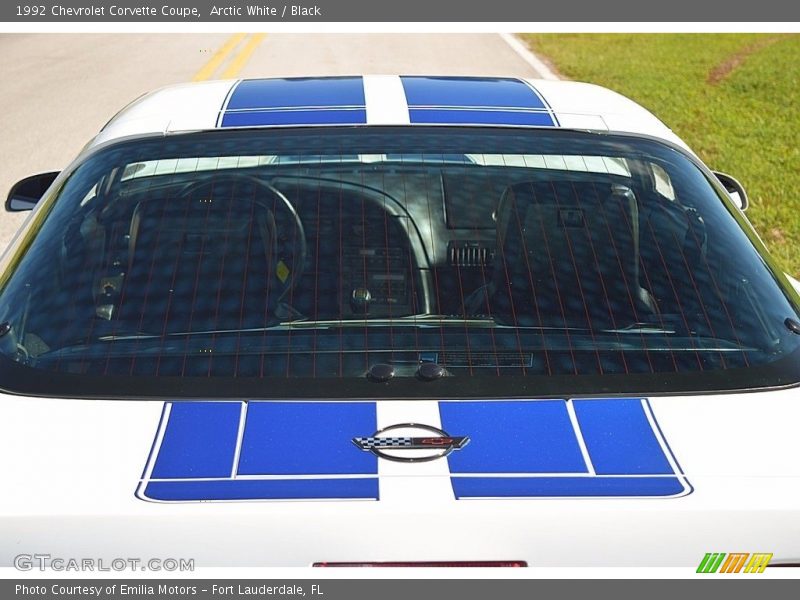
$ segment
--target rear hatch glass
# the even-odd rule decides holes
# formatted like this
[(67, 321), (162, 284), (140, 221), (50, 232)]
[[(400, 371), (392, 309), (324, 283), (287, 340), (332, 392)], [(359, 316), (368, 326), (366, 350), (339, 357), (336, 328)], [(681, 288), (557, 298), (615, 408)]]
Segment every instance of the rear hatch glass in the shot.
[(756, 388), (798, 381), (798, 337), (785, 326), (786, 319), (797, 319), (796, 298), (743, 218), (692, 159), (672, 147), (644, 139), (563, 131), (408, 127), (225, 131), (129, 141), (103, 149), (84, 160), (39, 211), (5, 261), (0, 318), (7, 331), (0, 342), (5, 389), (42, 394), (199, 397), (408, 397), (563, 396), (576, 393), (648, 393)]

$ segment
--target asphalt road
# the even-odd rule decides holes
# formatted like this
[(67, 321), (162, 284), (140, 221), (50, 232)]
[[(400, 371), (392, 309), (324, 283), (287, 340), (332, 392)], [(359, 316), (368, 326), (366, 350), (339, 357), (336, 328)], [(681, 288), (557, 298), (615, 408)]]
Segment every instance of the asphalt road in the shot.
[[(168, 84), (192, 80), (239, 77), (362, 74), (384, 73), (519, 76), (535, 77), (540, 74), (497, 34), (217, 34), (0, 34), (0, 106), (0, 156), (4, 157), (0, 175), (0, 190), (4, 199), (12, 184), (26, 175), (63, 168), (118, 110), (143, 93)], [(27, 214), (0, 213), (0, 249), (4, 249)]]

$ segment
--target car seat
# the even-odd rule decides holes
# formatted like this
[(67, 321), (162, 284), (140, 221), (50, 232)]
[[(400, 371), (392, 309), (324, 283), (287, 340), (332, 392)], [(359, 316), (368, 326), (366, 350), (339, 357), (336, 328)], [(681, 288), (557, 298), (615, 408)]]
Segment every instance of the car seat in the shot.
[(274, 309), (279, 290), (270, 288), (275, 270), (275, 223), (272, 211), (257, 198), (258, 189), (248, 182), (235, 184), (227, 180), (206, 193), (201, 193), (202, 187), (190, 195), (141, 202), (135, 207), (130, 224), (129, 239), (129, 266), (120, 300), (119, 318), (136, 331), (155, 333), (253, 328), (265, 326)]
[(638, 215), (636, 198), (629, 187), (611, 182), (563, 181), (529, 181), (509, 186), (501, 197), (496, 210), (497, 232), (497, 249), (492, 280), (483, 293), (483, 311), (489, 312), (500, 322), (528, 326), (589, 328), (594, 330), (623, 328), (648, 318), (653, 312), (654, 306), (649, 294), (639, 283)]

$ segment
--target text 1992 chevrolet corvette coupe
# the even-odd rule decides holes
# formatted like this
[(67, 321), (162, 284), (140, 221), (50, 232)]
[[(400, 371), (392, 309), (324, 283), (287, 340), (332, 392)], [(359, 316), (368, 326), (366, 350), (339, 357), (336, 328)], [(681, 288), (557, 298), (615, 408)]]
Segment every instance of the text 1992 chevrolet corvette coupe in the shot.
[(0, 503), (0, 562), (26, 551), (65, 556), (184, 556), (204, 566), (411, 563), (569, 565), (696, 565), (706, 552), (771, 552), (774, 564), (800, 562), (800, 334), (800, 300), (793, 281), (777, 269), (743, 213), (747, 197), (736, 179), (711, 172), (669, 129), (643, 108), (609, 90), (581, 83), (488, 78), (366, 76), (222, 81), (171, 87), (146, 95), (115, 116), (65, 171), (26, 179), (11, 190), (7, 208), (34, 211), (3, 257), (0, 287), (0, 445), (6, 484)]

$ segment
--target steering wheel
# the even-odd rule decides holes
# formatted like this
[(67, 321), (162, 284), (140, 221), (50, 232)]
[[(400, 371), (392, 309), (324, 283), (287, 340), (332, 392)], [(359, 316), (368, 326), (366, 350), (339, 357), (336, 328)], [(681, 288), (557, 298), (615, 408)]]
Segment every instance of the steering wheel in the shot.
[[(292, 255), (291, 269), (287, 269), (284, 262), (284, 268), (288, 273), (285, 280), (276, 274), (284, 287), (277, 299), (276, 305), (280, 306), (301, 279), (305, 265), (307, 252), (307, 240), (305, 230), (299, 215), (290, 201), (285, 195), (273, 186), (263, 180), (248, 174), (233, 172), (220, 173), (216, 171), (212, 176), (204, 178), (198, 181), (191, 182), (184, 186), (179, 195), (184, 196), (192, 196), (205, 187), (209, 188), (209, 196), (214, 197), (214, 188), (232, 184), (231, 194), (244, 184), (250, 184), (263, 191), (266, 198), (271, 198), (276, 201), (270, 203), (261, 199), (256, 199), (253, 193), (252, 198), (272, 213), (274, 207), (281, 206), (293, 224), (295, 231), (295, 236), (282, 236), (278, 234), (277, 214), (272, 214), (276, 221), (275, 242), (276, 247), (275, 260), (281, 263), (284, 259), (282, 254), (287, 251), (284, 246), (288, 246)], [(289, 308), (287, 312), (291, 313), (293, 309)]]

